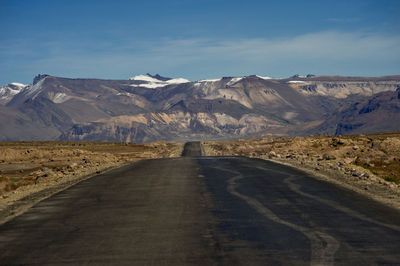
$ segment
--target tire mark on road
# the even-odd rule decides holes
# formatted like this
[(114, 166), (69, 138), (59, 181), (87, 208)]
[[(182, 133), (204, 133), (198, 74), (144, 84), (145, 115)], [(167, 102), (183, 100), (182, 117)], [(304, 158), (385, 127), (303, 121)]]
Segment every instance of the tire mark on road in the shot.
[(290, 189), (298, 194), (318, 201), (326, 205), (330, 206), (351, 216), (367, 222), (373, 223), (400, 232), (400, 226), (399, 226), (378, 221), (360, 213), (342, 205), (330, 200), (321, 198), (310, 194), (303, 191), (301, 191), (301, 186), (292, 182), (293, 181), (300, 178), (298, 175), (289, 175), (285, 172), (273, 169), (261, 167), (255, 167), (258, 169), (265, 171), (269, 171), (279, 173), (279, 174), (289, 176), (282, 181), (287, 184)]
[(296, 193), (301, 195), (315, 200), (332, 207), (349, 215), (350, 216), (357, 218), (364, 221), (372, 223), (389, 228), (396, 231), (400, 232), (400, 226), (389, 224), (375, 220), (360, 213), (344, 206), (340, 205), (333, 201), (326, 199), (321, 198), (310, 194), (303, 191), (301, 191), (301, 186), (292, 182), (293, 181), (300, 178), (295, 175), (292, 175), (282, 181), (287, 184), (290, 189)]
[(245, 201), (249, 205), (266, 218), (275, 222), (289, 227), (305, 235), (310, 240), (311, 246), (311, 258), (310, 265), (333, 265), (334, 261), (334, 256), (340, 245), (340, 243), (333, 237), (327, 233), (315, 230), (315, 228), (309, 228), (286, 221), (280, 218), (273, 212), (257, 200), (253, 198), (240, 193), (236, 189), (237, 181), (245, 177), (239, 172), (218, 167), (212, 167), (221, 171), (229, 172), (235, 175), (227, 181), (227, 191), (233, 195)]

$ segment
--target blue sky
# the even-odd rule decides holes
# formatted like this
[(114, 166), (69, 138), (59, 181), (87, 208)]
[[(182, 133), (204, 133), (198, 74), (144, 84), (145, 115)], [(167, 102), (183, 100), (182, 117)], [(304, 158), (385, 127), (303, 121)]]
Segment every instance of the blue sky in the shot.
[(102, 0), (88, 1), (0, 0), (0, 85), (12, 82), (31, 83), (34, 76), (39, 73), (75, 78), (93, 78), (126, 79), (132, 76), (149, 72), (172, 77), (182, 77), (194, 80), (227, 76), (237, 76), (255, 74), (276, 77), (286, 77), (297, 73), (325, 75), (329, 74), (374, 76), (400, 74), (400, 0), (356, 0), (252, 1), (199, 0), (137, 1)]

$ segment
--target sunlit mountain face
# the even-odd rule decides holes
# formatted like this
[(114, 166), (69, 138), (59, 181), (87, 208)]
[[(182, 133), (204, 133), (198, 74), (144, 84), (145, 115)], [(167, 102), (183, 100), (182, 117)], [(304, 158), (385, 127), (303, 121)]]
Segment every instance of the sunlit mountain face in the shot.
[(84, 140), (130, 142), (147, 142), (161, 139), (167, 140), (219, 139), (250, 138), (272, 136), (290, 136), (316, 134), (343, 134), (376, 132), (400, 130), (400, 123), (392, 123), (400, 119), (400, 76), (392, 76), (371, 78), (330, 76), (298, 75), (283, 79), (276, 79), (265, 76), (223, 77), (219, 79), (192, 81), (182, 78), (171, 78), (147, 74), (132, 77), (126, 80), (73, 79), (42, 75), (36, 76), (32, 84), (28, 85), (13, 83), (0, 88), (0, 140)]

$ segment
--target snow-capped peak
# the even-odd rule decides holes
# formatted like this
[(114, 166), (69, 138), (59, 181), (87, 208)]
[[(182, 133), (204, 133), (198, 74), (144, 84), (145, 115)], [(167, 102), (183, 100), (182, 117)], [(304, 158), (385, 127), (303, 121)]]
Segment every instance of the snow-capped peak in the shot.
[(219, 79), (207, 79), (197, 81), (202, 83), (205, 82), (217, 82), (221, 80), (221, 78), (217, 78)]
[(179, 84), (191, 82), (189, 80), (182, 78), (176, 78), (172, 79), (168, 78), (164, 78), (158, 75), (153, 76), (149, 74), (145, 74), (147, 75), (140, 75), (132, 77), (128, 80), (139, 81), (142, 83), (138, 84), (132, 84), (129, 86), (138, 87), (155, 88), (164, 87), (168, 85), (175, 84)]
[(5, 94), (10, 94), (14, 95), (18, 93), (24, 88), (28, 85), (26, 85), (21, 83), (11, 83), (6, 85), (5, 85), (2, 87), (0, 87), (0, 97)]
[(140, 75), (132, 77), (128, 80), (144, 81), (149, 82), (159, 82), (162, 80), (159, 80), (150, 76), (151, 75)]
[(230, 86), (238, 82), (244, 78), (242, 77), (237, 77), (233, 78), (225, 85)]
[(256, 75), (257, 77), (263, 79), (267, 80), (272, 79), (271, 77), (267, 76), (262, 76)]
[(9, 84), (12, 85), (16, 87), (22, 88), (27, 86), (27, 85), (20, 83), (14, 82)]
[[(268, 80), (273, 78), (266, 76), (251, 75), (253, 76), (249, 76), (233, 77), (228, 77), (231, 79), (225, 84), (228, 86), (234, 85), (235, 84), (244, 79), (248, 77), (259, 77), (257, 78)], [(207, 83), (219, 82), (219, 81), (223, 80), (220, 78), (217, 79), (205, 79), (197, 81), (196, 84)], [(225, 79), (227, 78), (222, 78)]]
[(6, 85), (2, 87), (0, 87), (0, 104), (5, 104), (9, 102), (12, 98), (26, 87), (29, 86), (24, 84), (15, 82)]
[(166, 82), (170, 84), (175, 84), (186, 83), (190, 82), (189, 80), (182, 78), (175, 78), (173, 79), (167, 80)]
[(305, 81), (293, 80), (289, 81), (287, 82), (289, 83), (307, 83)]

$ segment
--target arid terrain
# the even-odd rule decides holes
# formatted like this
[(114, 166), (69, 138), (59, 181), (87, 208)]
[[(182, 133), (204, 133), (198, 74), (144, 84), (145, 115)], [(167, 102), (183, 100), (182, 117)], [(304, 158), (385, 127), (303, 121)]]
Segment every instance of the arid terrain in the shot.
[(391, 122), (400, 120), (400, 76), (366, 77), (324, 76), (293, 77), (280, 79), (254, 75), (237, 77), (222, 77), (218, 79), (191, 81), (183, 79), (173, 79), (148, 74), (133, 77), (127, 80), (75, 79), (44, 75), (37, 75), (30, 85), (15, 83), (0, 87), (0, 141), (45, 141), (50, 140), (73, 141), (100, 141), (145, 143), (160, 140), (174, 141), (191, 140), (221, 140), (243, 138), (285, 137), (316, 135), (356, 134), (395, 131), (400, 130), (400, 124)]
[[(205, 156), (245, 156), (270, 160), (304, 170), (321, 179), (341, 185), (394, 207), (400, 208), (400, 133), (383, 133), (381, 134), (334, 136), (319, 136), (284, 138), (268, 138), (249, 140), (223, 141), (210, 141), (202, 142)], [(91, 142), (4, 142), (0, 144), (0, 219), (8, 218), (18, 214), (39, 201), (82, 180), (94, 175), (142, 159), (179, 157), (183, 148), (183, 143), (159, 141), (147, 144), (131, 144)]]
[[(174, 157), (181, 155), (183, 143), (168, 143), (160, 141), (147, 144), (130, 144), (91, 142), (6, 142), (0, 143), (0, 210), (1, 216), (8, 216), (19, 211), (19, 205), (30, 205), (47, 196), (52, 194), (94, 174), (143, 159)], [(6, 209), (13, 205), (12, 210)]]
[(329, 182), (341, 185), (397, 208), (400, 208), (400, 133), (385, 133), (381, 134), (358, 135), (336, 136), (319, 136), (284, 138), (269, 138), (250, 140), (202, 142), (207, 156), (245, 156), (270, 160), (299, 168)]
[[(4, 173), (4, 207), (0, 214), (0, 258), (3, 264), (74, 264), (93, 264), (112, 263), (117, 259), (127, 264), (186, 265), (190, 264), (209, 265), (271, 265), (284, 264), (319, 265), (352, 264), (357, 265), (382, 264), (395, 265), (399, 260), (400, 226), (398, 174), (400, 134), (387, 134), (327, 137), (286, 138), (209, 142), (189, 142), (185, 144), (160, 142), (142, 145), (107, 143), (3, 143), (3, 170), (7, 166), (14, 169)], [(107, 169), (141, 159), (177, 156), (181, 154), (180, 158), (143, 160), (108, 171)], [(243, 155), (241, 156), (197, 157), (201, 155)], [(283, 163), (312, 173), (316, 178)]]

